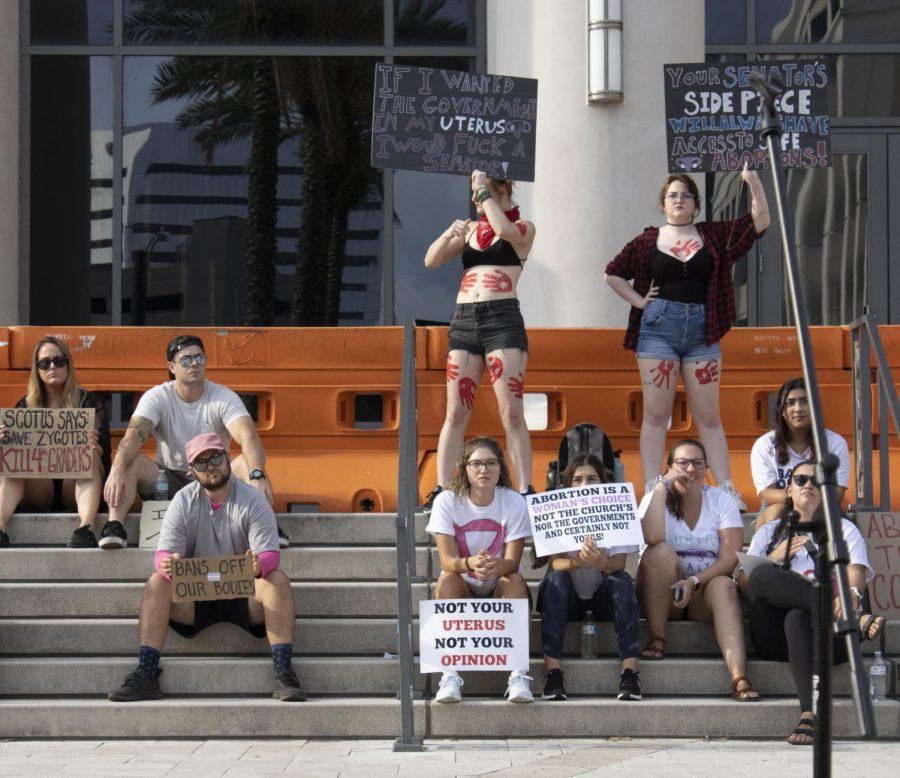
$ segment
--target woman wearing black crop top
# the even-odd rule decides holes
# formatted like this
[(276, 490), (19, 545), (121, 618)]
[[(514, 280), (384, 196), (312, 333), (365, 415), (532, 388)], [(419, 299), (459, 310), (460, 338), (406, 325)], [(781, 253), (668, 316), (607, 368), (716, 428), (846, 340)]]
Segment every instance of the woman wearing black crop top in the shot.
[(734, 299), (731, 266), (743, 257), (770, 223), (766, 199), (757, 173), (746, 169), (740, 174), (750, 191), (751, 213), (731, 222), (693, 222), (700, 210), (700, 195), (694, 180), (686, 174), (671, 174), (665, 181), (658, 200), (666, 224), (658, 228), (650, 227), (628, 244), (606, 268), (606, 282), (632, 306), (625, 347), (636, 350), (643, 388), (643, 414), (640, 441), (641, 458), (647, 489), (652, 489), (652, 480), (658, 476), (678, 378), (681, 372), (694, 421), (707, 452), (709, 467), (719, 487), (734, 496), (744, 510), (745, 506), (731, 481), (727, 444), (719, 413), (719, 384), (721, 376), (722, 353), (719, 343), (734, 319)]
[(524, 417), (523, 395), (528, 343), (516, 293), (516, 287), (535, 236), (534, 224), (519, 219), (519, 209), (511, 201), (513, 182), (488, 178), (483, 171), (472, 172), (472, 200), (480, 217), (479, 222), (458, 219), (430, 245), (424, 260), (427, 268), (441, 267), (461, 253), (464, 271), (449, 334), (449, 352), (447, 358), (447, 414), (440, 434), (437, 457), (437, 486), (426, 501), (426, 508), (451, 478), (452, 470), (462, 451), (466, 427), (473, 408), (476, 389), (486, 365), (497, 401), (512, 468), (521, 491), (529, 490), (531, 479), (531, 445)]

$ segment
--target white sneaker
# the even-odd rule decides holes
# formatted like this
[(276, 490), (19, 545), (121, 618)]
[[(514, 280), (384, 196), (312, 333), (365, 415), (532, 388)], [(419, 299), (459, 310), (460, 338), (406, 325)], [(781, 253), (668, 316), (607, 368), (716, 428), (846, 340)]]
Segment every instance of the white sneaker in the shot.
[(733, 497), (737, 504), (740, 511), (746, 513), (748, 505), (743, 500), (741, 494), (736, 489), (730, 479), (717, 483), (718, 488)]
[(440, 681), (439, 689), (435, 697), (435, 702), (442, 703), (457, 703), (461, 701), (461, 689), (464, 683), (460, 676), (455, 672), (444, 672)]
[(507, 689), (505, 693), (511, 703), (532, 703), (534, 700), (532, 692), (530, 687), (530, 683), (533, 679), (522, 671), (515, 670), (510, 674)]

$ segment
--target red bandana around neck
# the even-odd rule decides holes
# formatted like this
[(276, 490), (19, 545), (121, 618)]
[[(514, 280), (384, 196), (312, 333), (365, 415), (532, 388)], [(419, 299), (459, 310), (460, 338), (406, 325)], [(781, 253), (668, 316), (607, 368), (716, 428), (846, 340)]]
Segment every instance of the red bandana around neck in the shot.
[[(490, 246), (495, 236), (495, 232), (486, 216), (482, 216), (479, 221), (477, 227), (476, 238), (479, 248), (483, 250)], [(515, 223), (520, 217), (519, 207), (515, 207), (511, 210), (505, 211), (505, 215), (511, 222)], [(521, 233), (525, 235), (525, 229), (524, 225), (517, 225)]]

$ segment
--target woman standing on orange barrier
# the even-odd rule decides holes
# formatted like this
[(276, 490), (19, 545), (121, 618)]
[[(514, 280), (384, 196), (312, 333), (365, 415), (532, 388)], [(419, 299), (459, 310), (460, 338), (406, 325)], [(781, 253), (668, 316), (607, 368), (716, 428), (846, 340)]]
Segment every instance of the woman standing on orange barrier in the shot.
[(525, 421), (523, 400), (528, 341), (516, 293), (516, 287), (535, 236), (535, 225), (519, 218), (519, 209), (512, 201), (513, 181), (487, 178), (484, 172), (476, 170), (472, 174), (472, 200), (480, 217), (479, 222), (457, 219), (429, 247), (424, 260), (427, 269), (440, 267), (461, 254), (464, 271), (449, 332), (449, 351), (447, 359), (447, 412), (440, 435), (437, 456), (437, 485), (425, 501), (427, 509), (450, 480), (454, 466), (462, 451), (465, 432), (474, 404), (476, 390), (486, 364), (497, 401), (511, 463), (520, 491), (531, 491), (531, 444)]
[(719, 341), (728, 332), (735, 315), (731, 266), (745, 255), (770, 222), (766, 198), (757, 173), (743, 169), (741, 177), (750, 190), (751, 212), (734, 221), (693, 223), (702, 207), (698, 188), (690, 176), (680, 173), (667, 176), (659, 195), (659, 206), (666, 223), (659, 228), (649, 227), (632, 241), (607, 265), (605, 279), (612, 289), (632, 306), (624, 344), (627, 349), (636, 350), (643, 390), (643, 412), (640, 447), (646, 493), (653, 489), (653, 479), (659, 476), (668, 423), (672, 412), (679, 371), (682, 375), (693, 418), (709, 455), (709, 466), (719, 488), (735, 497), (743, 509), (747, 508), (732, 484), (726, 439), (720, 418), (719, 403), (722, 357)]

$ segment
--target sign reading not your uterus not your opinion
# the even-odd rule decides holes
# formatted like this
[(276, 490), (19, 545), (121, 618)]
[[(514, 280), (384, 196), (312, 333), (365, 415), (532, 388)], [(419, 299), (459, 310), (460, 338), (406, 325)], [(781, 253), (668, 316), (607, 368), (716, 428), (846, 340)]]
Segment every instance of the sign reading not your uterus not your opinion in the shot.
[(90, 446), (90, 432), (94, 428), (95, 412), (94, 408), (74, 408), (58, 409), (36, 408), (2, 408), (0, 412), (0, 423), (5, 429), (5, 436), (0, 442), (0, 476), (24, 478), (90, 478), (93, 468), (93, 456)]
[(537, 103), (537, 79), (378, 63), (375, 67), (371, 162), (373, 167), (468, 175), (475, 169), (482, 170), (491, 178), (534, 181)]

